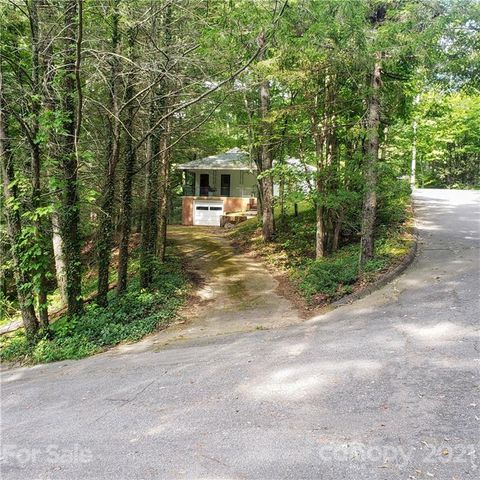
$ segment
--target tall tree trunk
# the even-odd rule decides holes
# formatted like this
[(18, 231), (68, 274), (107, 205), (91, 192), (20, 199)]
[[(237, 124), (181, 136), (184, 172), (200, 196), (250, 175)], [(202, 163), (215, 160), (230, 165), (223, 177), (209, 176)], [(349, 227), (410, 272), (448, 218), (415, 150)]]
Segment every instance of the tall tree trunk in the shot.
[(315, 241), (315, 256), (317, 260), (325, 256), (326, 252), (325, 245), (325, 228), (324, 230), (325, 217), (324, 206), (323, 206), (321, 197), (323, 194), (323, 179), (320, 177), (321, 173), (317, 175), (316, 188), (318, 197), (315, 203), (316, 232)]
[[(4, 211), (7, 227), (7, 232), (11, 246), (14, 273), (17, 290), (17, 296), (24, 326), (28, 338), (31, 342), (37, 333), (39, 326), (34, 307), (34, 299), (31, 293), (31, 279), (29, 274), (21, 266), (21, 240), (22, 228), (20, 212), (18, 208), (6, 207)], [(4, 109), (3, 100), (2, 74), (0, 70), (0, 154), (1, 172), (3, 188), (3, 194), (7, 204), (17, 205), (19, 201), (17, 197), (17, 188), (13, 181), (15, 180), (13, 160), (6, 131), (6, 127), (7, 121)]]
[[(38, 95), (32, 96), (31, 158), (32, 198), (32, 208), (35, 210), (39, 208), (41, 204), (41, 156), (40, 145), (37, 140), (39, 129), (39, 119), (41, 107), (41, 103)], [(41, 264), (39, 271), (39, 278), (37, 288), (38, 308), (40, 324), (46, 330), (49, 326), (47, 293), (47, 276), (48, 264), (46, 258), (44, 244), (44, 235), (41, 218), (37, 218), (35, 222), (35, 231), (36, 240), (40, 246), (44, 254), (39, 260)], [(32, 87), (36, 93), (41, 90), (40, 80), (39, 37), (38, 0), (32, 0), (28, 5), (31, 34), (32, 50)]]
[[(158, 129), (151, 134), (147, 144), (147, 173), (146, 182), (145, 201), (141, 239), (140, 270), (140, 284), (142, 288), (147, 288), (150, 284), (153, 278), (154, 265), (156, 250), (156, 243), (158, 231), (158, 192), (159, 158), (160, 139)], [(157, 101), (158, 92), (152, 94), (149, 126), (152, 127), (158, 122), (159, 111)]]
[[(39, 35), (41, 38), (41, 45), (40, 49), (42, 53), (40, 58), (42, 62), (42, 71), (44, 72), (42, 98), (44, 108), (50, 112), (54, 112), (59, 108), (54, 87), (55, 74), (56, 70), (53, 60), (53, 42), (48, 31), (48, 34)], [(56, 283), (58, 287), (63, 305), (67, 305), (66, 273), (66, 269), (64, 257), (64, 248), (61, 234), (59, 213), (60, 207), (54, 209), (51, 215), (52, 244), (54, 256)], [(58, 146), (57, 142), (50, 141), (48, 147), (50, 157), (59, 159)], [(45, 16), (47, 25), (53, 21), (52, 16), (52, 5), (41, 10)], [(50, 190), (50, 194), (56, 203), (60, 202), (60, 198), (58, 198), (58, 193)], [(43, 33), (41, 29), (39, 33)], [(45, 7), (45, 2), (42, 6)]]
[[(117, 280), (117, 295), (123, 294), (127, 286), (129, 251), (129, 243), (132, 219), (132, 191), (134, 172), (134, 168), (136, 161), (136, 149), (134, 145), (134, 121), (136, 110), (136, 106), (133, 101), (135, 94), (134, 83), (135, 77), (131, 66), (130, 71), (127, 75), (127, 83), (125, 91), (125, 101), (127, 105), (126, 112), (126, 118), (124, 122), (125, 134), (125, 159), (123, 176), (122, 181), (122, 188), (120, 212), (120, 229), (119, 260)], [(130, 30), (128, 36), (128, 44), (129, 56), (132, 61), (135, 57), (134, 53), (135, 43), (135, 34), (134, 30)]]
[[(158, 254), (164, 255), (166, 228), (166, 218), (162, 219), (166, 214), (168, 202), (167, 194), (168, 186), (169, 155), (166, 149), (168, 142), (168, 136), (166, 132), (170, 127), (170, 119), (165, 119), (161, 126), (157, 126), (160, 118), (166, 114), (168, 108), (169, 86), (170, 82), (165, 78), (152, 91), (149, 121), (151, 133), (148, 140), (147, 149), (148, 156), (145, 205), (142, 232), (140, 267), (140, 284), (142, 288), (148, 287), (153, 279), (155, 260)], [(163, 36), (163, 48), (169, 53), (172, 35), (171, 29), (172, 11), (171, 4), (167, 4), (162, 20)], [(162, 68), (171, 75), (168, 53), (167, 60)], [(157, 23), (154, 19), (152, 26), (152, 37), (157, 36)], [(159, 251), (156, 244), (160, 236), (162, 244)], [(163, 208), (163, 212), (159, 211)]]
[(77, 146), (81, 116), (81, 103), (79, 85), (79, 76), (80, 50), (82, 19), (82, 3), (77, 0), (65, 0), (64, 5), (64, 29), (63, 34), (65, 38), (64, 44), (62, 94), (62, 112), (64, 116), (63, 126), (64, 134), (63, 142), (60, 151), (61, 156), (60, 161), (63, 171), (63, 186), (62, 203), (59, 214), (61, 231), (64, 249), (64, 259), (66, 267), (66, 286), (68, 315), (75, 315), (83, 312), (83, 302), (81, 296), (81, 282), (82, 278), (81, 257), (81, 244), (79, 238), (79, 222), (80, 218), (78, 192), (78, 157)]
[[(172, 117), (168, 116), (163, 123), (163, 130), (159, 146), (160, 152), (159, 196), (158, 217), (158, 233), (156, 245), (158, 259), (163, 262), (165, 258), (167, 234), (167, 220), (168, 214), (170, 170), (170, 153), (169, 146), (171, 133)], [(164, 50), (166, 55), (169, 56), (171, 52), (172, 36), (172, 24), (173, 14), (172, 3), (168, 3), (165, 9), (163, 22), (164, 36)], [(161, 116), (167, 115), (173, 102), (172, 95), (171, 81), (165, 81), (164, 84), (165, 99), (162, 103), (163, 109)], [(165, 66), (165, 70), (169, 68), (168, 63)], [(171, 68), (169, 69), (170, 77), (172, 74)]]
[(334, 252), (338, 250), (340, 241), (340, 237), (342, 226), (343, 217), (343, 213), (340, 213), (336, 219), (334, 223), (334, 228), (332, 240), (332, 252)]
[(98, 270), (97, 305), (106, 306), (109, 286), (109, 271), (114, 230), (113, 217), (114, 211), (115, 183), (116, 171), (120, 156), (120, 131), (121, 125), (119, 117), (120, 113), (119, 104), (119, 86), (120, 64), (118, 55), (119, 41), (120, 43), (119, 22), (120, 16), (118, 7), (119, 1), (115, 0), (113, 5), (111, 47), (112, 52), (109, 91), (109, 108), (113, 118), (108, 119), (109, 128), (107, 132), (108, 138), (106, 171), (105, 182), (103, 188), (103, 195), (101, 204), (98, 237)]
[(169, 116), (164, 123), (164, 129), (160, 143), (160, 171), (159, 194), (158, 224), (157, 257), (163, 262), (165, 258), (167, 233), (168, 210), (169, 188), (170, 164), (170, 157), (168, 147), (170, 137), (171, 119)]
[(413, 132), (412, 147), (411, 164), (411, 168), (410, 183), (412, 191), (415, 189), (416, 183), (416, 175), (417, 153), (417, 121), (414, 119), (412, 127)]
[[(327, 73), (325, 81), (324, 116), (324, 120), (325, 158), (325, 192), (327, 196), (333, 194), (338, 188), (337, 181), (337, 144), (336, 125), (335, 102), (335, 75)], [(330, 209), (326, 208), (324, 221), (325, 229), (325, 238), (324, 240), (326, 253), (331, 254), (333, 247), (333, 243), (335, 219), (335, 213)]]
[(279, 190), (280, 210), (280, 215), (282, 219), (282, 223), (283, 222), (285, 215), (285, 179), (283, 175), (282, 176), (281, 180), (280, 178), (279, 186)]
[[(335, 120), (334, 103), (334, 78), (327, 70), (323, 81), (324, 93), (322, 103), (318, 95), (314, 99), (314, 112), (311, 120), (313, 137), (317, 162), (316, 191), (316, 259), (324, 257), (330, 251), (332, 246), (333, 226), (330, 213), (324, 204), (324, 200), (328, 196), (332, 189), (332, 171), (336, 150), (336, 141), (334, 127)], [(317, 113), (320, 108), (323, 112), (321, 122)]]
[(324, 257), (325, 253), (324, 208), (323, 204), (324, 186), (324, 157), (324, 143), (325, 139), (323, 129), (321, 128), (317, 113), (318, 109), (318, 96), (316, 96), (314, 103), (313, 113), (311, 117), (311, 126), (313, 139), (315, 148), (316, 162), (316, 198), (315, 203), (316, 225), (315, 252), (316, 259)]
[(381, 75), (381, 65), (382, 55), (379, 51), (376, 55), (373, 72), (371, 76), (370, 89), (370, 93), (367, 110), (366, 128), (365, 159), (365, 191), (363, 204), (362, 219), (361, 249), (360, 256), (360, 268), (362, 269), (367, 261), (371, 260), (374, 255), (374, 233), (376, 217), (376, 210), (377, 198), (376, 194), (377, 182), (377, 166), (379, 150), (380, 101)]
[[(268, 123), (268, 116), (270, 105), (270, 88), (268, 80), (261, 81), (259, 92), (260, 110), (261, 128), (261, 173), (265, 172), (271, 169), (273, 165), (273, 154), (271, 142), (271, 129)], [(268, 242), (272, 240), (274, 233), (273, 191), (273, 180), (271, 175), (267, 174), (261, 178), (262, 196), (262, 232), (263, 240)], [(266, 39), (265, 35), (262, 31), (258, 38), (258, 44), (260, 49), (259, 60), (265, 59)]]

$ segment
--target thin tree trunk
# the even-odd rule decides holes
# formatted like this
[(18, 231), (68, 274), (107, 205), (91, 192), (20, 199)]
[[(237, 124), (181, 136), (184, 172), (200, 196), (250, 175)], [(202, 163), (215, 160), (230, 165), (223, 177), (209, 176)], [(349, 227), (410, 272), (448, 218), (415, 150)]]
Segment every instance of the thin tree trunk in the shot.
[[(40, 206), (41, 190), (41, 155), (40, 146), (37, 140), (39, 129), (39, 120), (41, 105), (39, 98), (32, 95), (31, 160), (32, 190), (32, 207), (35, 211)], [(38, 0), (33, 0), (28, 6), (31, 31), (32, 51), (32, 86), (37, 93), (40, 89), (40, 72), (39, 49), (39, 33), (38, 12), (37, 8), (38, 4)], [(48, 265), (45, 258), (41, 258), (42, 264), (39, 271), (38, 290), (38, 308), (40, 324), (46, 330), (49, 326), (47, 292), (47, 280), (46, 276)], [(44, 252), (44, 236), (42, 232), (42, 222), (39, 217), (35, 222), (35, 232), (36, 240), (41, 247)]]
[(411, 172), (410, 181), (411, 189), (414, 190), (416, 185), (416, 174), (417, 152), (417, 148), (416, 144), (417, 140), (417, 121), (415, 120), (414, 119), (412, 128), (413, 130), (412, 150), (411, 163)]
[(367, 261), (371, 260), (374, 255), (374, 233), (376, 217), (376, 209), (377, 199), (376, 195), (377, 181), (377, 166), (379, 150), (380, 101), (381, 73), (381, 64), (382, 54), (378, 51), (376, 58), (370, 84), (370, 95), (368, 105), (366, 128), (365, 163), (365, 191), (362, 215), (362, 227), (360, 261), (360, 268), (362, 269)]
[[(55, 97), (55, 92), (53, 87), (56, 70), (53, 63), (53, 40), (47, 35), (43, 35), (41, 41), (41, 46), (42, 56), (40, 57), (42, 61), (42, 70), (44, 73), (42, 99), (44, 108), (53, 113), (58, 109), (57, 101)], [(58, 287), (63, 306), (67, 304), (66, 273), (66, 267), (64, 257), (64, 252), (63, 241), (61, 236), (60, 221), (58, 211), (61, 209), (57, 207), (52, 213), (50, 220), (51, 224), (52, 238), (51, 238), (54, 256), (56, 282)], [(58, 145), (50, 140), (48, 148), (50, 150), (49, 155), (54, 158), (59, 158)], [(52, 7), (42, 9), (46, 18), (46, 24), (52, 23), (51, 13)], [(53, 190), (50, 193), (55, 202), (59, 202), (58, 194)], [(45, 2), (41, 4), (45, 7)]]
[[(257, 178), (256, 184), (257, 196), (257, 220), (261, 223), (263, 216), (263, 193), (262, 180)], [(257, 173), (260, 173), (262, 170), (261, 153), (261, 149), (255, 147), (254, 152), (254, 160), (257, 167)]]
[(80, 122), (81, 102), (78, 81), (79, 58), (78, 43), (81, 39), (79, 33), (81, 29), (81, 2), (77, 3), (77, 0), (69, 0), (64, 2), (64, 45), (62, 95), (62, 112), (64, 116), (63, 127), (65, 133), (60, 153), (61, 157), (60, 161), (63, 169), (64, 180), (62, 203), (59, 214), (61, 231), (64, 249), (64, 258), (66, 269), (67, 310), (69, 317), (83, 312), (83, 302), (81, 296), (81, 281), (82, 277), (81, 258), (81, 244), (79, 238), (79, 224), (80, 218), (78, 192), (78, 158), (77, 145)]
[(339, 247), (341, 230), (342, 226), (343, 214), (340, 214), (336, 220), (334, 224), (334, 228), (332, 240), (332, 252), (333, 252), (337, 251)]
[[(129, 251), (129, 242), (131, 227), (132, 205), (132, 186), (133, 182), (134, 168), (136, 161), (136, 151), (133, 145), (133, 139), (127, 137), (125, 148), (125, 163), (122, 184), (120, 228), (119, 259), (117, 281), (117, 294), (123, 294), (127, 286)], [(129, 132), (133, 133), (132, 126), (125, 122), (126, 128), (130, 128)]]
[(167, 233), (169, 187), (170, 161), (169, 151), (167, 151), (170, 134), (171, 119), (169, 116), (164, 123), (164, 130), (160, 144), (161, 157), (160, 162), (159, 208), (158, 212), (159, 218), (158, 222), (157, 257), (163, 262), (165, 258)]
[(114, 228), (113, 220), (115, 191), (115, 183), (116, 171), (120, 156), (120, 131), (121, 125), (119, 117), (119, 83), (120, 65), (118, 51), (120, 41), (118, 0), (113, 4), (111, 47), (112, 53), (109, 92), (109, 108), (112, 113), (112, 118), (108, 122), (109, 127), (108, 132), (107, 164), (105, 181), (101, 206), (98, 236), (98, 268), (97, 305), (106, 306), (109, 286), (109, 274)]
[[(270, 106), (270, 88), (268, 80), (261, 81), (259, 91), (261, 128), (262, 132), (261, 151), (261, 173), (265, 172), (271, 169), (273, 164), (273, 155), (271, 143), (271, 130), (267, 122), (267, 118)], [(262, 232), (263, 240), (267, 242), (272, 240), (274, 233), (273, 193), (273, 180), (271, 175), (267, 174), (261, 178), (262, 196)], [(261, 60), (265, 58), (266, 38), (263, 32), (258, 36), (258, 44), (261, 51), (259, 58)]]
[[(146, 288), (152, 283), (156, 257), (158, 253), (157, 242), (160, 233), (163, 242), (163, 237), (166, 233), (166, 221), (162, 232), (160, 229), (159, 216), (160, 206), (160, 195), (162, 195), (162, 204), (165, 200), (164, 211), (161, 215), (166, 214), (166, 191), (168, 183), (168, 151), (160, 159), (161, 151), (161, 145), (167, 146), (168, 142), (165, 131), (170, 124), (168, 119), (161, 120), (168, 108), (169, 83), (165, 77), (151, 92), (151, 99), (149, 121), (149, 134), (147, 148), (147, 172), (145, 206), (142, 230), (140, 265), (140, 284), (142, 288)], [(171, 42), (171, 21), (172, 11), (171, 4), (168, 3), (162, 19), (163, 35), (163, 47), (168, 53)], [(157, 21), (153, 18), (152, 29), (152, 37), (157, 36)], [(167, 61), (163, 67), (165, 71), (169, 71), (169, 57), (167, 53)], [(159, 250), (164, 254), (164, 244)], [(160, 174), (162, 183), (159, 185)], [(161, 166), (163, 172), (158, 172)]]
[[(140, 271), (140, 284), (142, 288), (147, 288), (150, 284), (153, 278), (154, 265), (156, 249), (156, 244), (158, 229), (158, 184), (159, 150), (160, 140), (158, 131), (154, 131), (149, 138), (147, 145), (147, 171), (144, 214), (141, 238)], [(149, 126), (156, 125), (158, 116), (157, 93), (153, 93), (151, 102), (150, 119)]]
[(317, 167), (316, 176), (316, 198), (315, 202), (316, 224), (315, 253), (316, 259), (319, 259), (325, 256), (324, 206), (323, 208), (324, 184), (323, 172), (324, 166), (323, 158), (324, 142), (325, 140), (324, 133), (319, 127), (319, 120), (316, 113), (318, 108), (318, 97), (315, 98), (314, 112), (311, 117), (311, 125), (312, 133), (315, 149)]
[[(325, 81), (324, 118), (325, 159), (325, 168), (326, 172), (325, 185), (325, 195), (330, 195), (336, 191), (338, 187), (336, 182), (337, 176), (337, 142), (335, 126), (336, 121), (335, 108), (335, 94), (334, 90), (335, 80), (335, 76), (327, 74)], [(327, 208), (325, 212), (324, 224), (325, 236), (324, 240), (326, 253), (329, 254), (333, 251), (333, 241), (335, 225), (334, 212)]]
[(280, 212), (280, 215), (283, 222), (283, 220), (285, 216), (285, 180), (283, 176), (280, 180), (279, 187)]
[[(168, 204), (169, 198), (170, 164), (170, 151), (168, 150), (171, 133), (172, 117), (168, 116), (163, 123), (163, 131), (159, 146), (160, 150), (159, 200), (158, 215), (158, 233), (156, 245), (157, 257), (162, 263), (165, 259), (167, 232)], [(173, 12), (172, 5), (170, 2), (166, 7), (163, 20), (164, 38), (164, 50), (167, 56), (171, 53), (170, 49), (172, 42), (172, 24)], [(162, 103), (163, 107), (162, 115), (166, 115), (169, 113), (170, 105), (174, 103), (171, 97), (172, 93), (171, 82), (167, 81), (164, 84), (165, 99)], [(169, 68), (167, 63), (165, 69)], [(172, 74), (170, 69), (170, 76)]]
[[(134, 130), (134, 119), (136, 111), (136, 107), (133, 100), (135, 94), (134, 83), (135, 79), (132, 69), (127, 75), (127, 83), (125, 91), (125, 101), (128, 105), (126, 112), (126, 118), (124, 123), (125, 131), (125, 160), (122, 184), (122, 188), (120, 214), (120, 231), (119, 260), (117, 282), (117, 294), (120, 295), (125, 292), (127, 285), (129, 253), (129, 242), (132, 219), (132, 191), (134, 172), (134, 168), (136, 161), (136, 151), (133, 138)], [(134, 60), (135, 34), (134, 30), (130, 30), (128, 36), (128, 46), (130, 59)]]
[[(7, 227), (7, 232), (11, 246), (14, 273), (17, 290), (17, 296), (24, 326), (28, 340), (33, 341), (38, 330), (39, 326), (34, 307), (34, 299), (31, 293), (31, 279), (28, 273), (21, 266), (21, 241), (22, 228), (20, 212), (17, 208), (9, 208), (4, 209)], [(17, 205), (19, 201), (17, 197), (17, 186), (13, 183), (15, 178), (14, 171), (13, 160), (6, 131), (7, 120), (5, 114), (3, 103), (2, 75), (0, 70), (0, 154), (1, 172), (3, 187), (3, 194), (7, 203)]]
[[(312, 114), (312, 125), (313, 135), (317, 160), (317, 172), (316, 191), (317, 195), (316, 206), (316, 259), (324, 257), (332, 248), (332, 229), (331, 214), (324, 205), (324, 199), (330, 192), (332, 188), (332, 167), (335, 155), (335, 151), (336, 147), (335, 143), (334, 126), (335, 119), (334, 108), (334, 92), (333, 88), (334, 82), (331, 75), (327, 71), (323, 83), (324, 87), (323, 106), (323, 111), (321, 127), (317, 114)], [(316, 96), (314, 108), (315, 112), (320, 108), (319, 96)]]

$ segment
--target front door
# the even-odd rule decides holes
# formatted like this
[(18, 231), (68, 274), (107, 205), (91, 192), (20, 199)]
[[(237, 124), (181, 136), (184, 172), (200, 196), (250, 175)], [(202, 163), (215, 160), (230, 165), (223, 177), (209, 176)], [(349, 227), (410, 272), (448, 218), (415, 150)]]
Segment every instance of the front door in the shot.
[(231, 176), (228, 174), (222, 174), (221, 177), (221, 196), (226, 196), (226, 197), (230, 196), (230, 180)]
[(200, 196), (208, 196), (209, 194), (209, 174), (200, 174)]

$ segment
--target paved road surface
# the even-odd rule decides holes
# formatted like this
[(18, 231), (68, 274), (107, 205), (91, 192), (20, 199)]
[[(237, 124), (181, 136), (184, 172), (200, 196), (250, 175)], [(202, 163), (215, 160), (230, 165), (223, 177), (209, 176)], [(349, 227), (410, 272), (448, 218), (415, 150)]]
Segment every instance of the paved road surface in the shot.
[(480, 461), (478, 444), (480, 415), (478, 350), (479, 286), (479, 193), (419, 190), (415, 195), (422, 241), (418, 259), (397, 281), (359, 301), (297, 326), (182, 342), (134, 353), (111, 352), (76, 362), (65, 362), (4, 372), (2, 383), (2, 479), (11, 479), (296, 479), (478, 479)]

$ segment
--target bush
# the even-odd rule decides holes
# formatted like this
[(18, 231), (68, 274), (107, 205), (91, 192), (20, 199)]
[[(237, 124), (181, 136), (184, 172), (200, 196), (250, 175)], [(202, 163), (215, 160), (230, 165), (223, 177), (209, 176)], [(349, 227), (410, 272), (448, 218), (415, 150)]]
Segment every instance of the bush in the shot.
[(78, 359), (100, 351), (124, 341), (136, 341), (161, 326), (167, 325), (174, 319), (178, 309), (184, 301), (186, 289), (186, 281), (179, 262), (169, 257), (167, 262), (157, 266), (152, 287), (149, 291), (140, 289), (138, 281), (134, 278), (123, 296), (117, 297), (113, 291), (109, 293), (109, 306), (102, 308), (93, 303), (86, 305), (84, 314), (80, 317), (72, 318), (62, 317), (51, 325), (51, 335), (41, 339), (34, 345), (28, 345), (23, 331), (0, 339), (0, 359), (4, 361), (17, 361), (35, 363), (49, 362), (67, 359)]
[(327, 258), (311, 262), (304, 272), (303, 279), (299, 282), (299, 287), (303, 294), (308, 298), (316, 294), (322, 294), (329, 297), (334, 296), (341, 287), (353, 284), (358, 278), (358, 250), (350, 248), (348, 254), (337, 258)]

